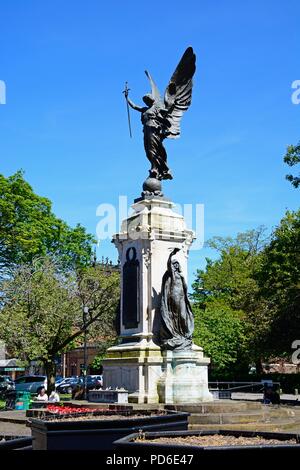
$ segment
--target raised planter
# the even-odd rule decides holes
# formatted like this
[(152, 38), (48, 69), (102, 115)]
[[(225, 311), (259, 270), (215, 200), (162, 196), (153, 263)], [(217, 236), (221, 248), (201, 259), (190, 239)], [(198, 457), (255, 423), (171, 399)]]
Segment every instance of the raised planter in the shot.
[[(154, 464), (173, 463), (178, 463), (180, 458), (186, 456), (190, 456), (190, 463), (202, 463), (206, 462), (210, 464), (217, 463), (223, 464), (241, 462), (237, 457), (245, 458), (249, 457), (251, 461), (260, 462), (257, 459), (264, 457), (288, 456), (289, 457), (300, 457), (300, 435), (287, 433), (222, 430), (214, 431), (176, 431), (135, 433), (124, 437), (118, 440), (114, 443), (119, 454), (142, 456), (149, 456), (149, 462)], [(174, 438), (182, 437), (201, 436), (219, 436), (217, 435), (225, 436), (244, 437), (251, 438), (260, 437), (267, 440), (274, 439), (281, 441), (291, 441), (291, 444), (275, 444), (216, 446), (210, 446), (183, 444), (176, 442)], [(153, 441), (159, 438), (168, 438), (169, 443)], [(164, 462), (162, 456), (159, 462), (155, 458), (162, 455), (169, 460)]]
[[(5, 439), (0, 441), (0, 451), (19, 450), (32, 450), (32, 437), (30, 436), (10, 436), (3, 436), (4, 438)], [(0, 436), (1, 440), (2, 436)]]
[(129, 434), (142, 430), (146, 431), (169, 430), (187, 430), (189, 413), (172, 411), (160, 412), (156, 410), (142, 410), (136, 411), (130, 410), (102, 411), (102, 415), (106, 415), (105, 419), (101, 419), (101, 412), (97, 412), (97, 415), (90, 419), (85, 415), (76, 420), (73, 418), (56, 415), (42, 419), (31, 419), (29, 424), (32, 430), (33, 444), (33, 450), (110, 450), (114, 449), (113, 442)]

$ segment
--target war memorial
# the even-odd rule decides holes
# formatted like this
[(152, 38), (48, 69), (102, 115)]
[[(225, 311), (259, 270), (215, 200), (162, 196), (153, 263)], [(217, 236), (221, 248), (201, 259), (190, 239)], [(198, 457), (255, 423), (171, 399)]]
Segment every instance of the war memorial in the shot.
[(151, 87), (151, 93), (143, 96), (144, 106), (138, 106), (131, 101), (125, 88), (125, 97), (129, 106), (140, 113), (143, 126), (145, 153), (151, 165), (148, 178), (144, 181), (141, 196), (135, 199), (132, 206), (134, 213), (122, 223), (121, 230), (113, 237), (113, 242), (118, 250), (121, 264), (121, 289), (120, 344), (109, 349), (104, 364), (104, 387), (122, 387), (129, 391), (129, 401), (139, 403), (196, 403), (213, 400), (208, 388), (208, 378), (207, 369), (210, 359), (204, 356), (202, 348), (193, 344), (192, 337), (194, 325), (193, 315), (187, 292), (187, 267), (189, 250), (194, 238), (194, 232), (187, 227), (183, 217), (172, 210), (174, 203), (163, 195), (162, 181), (174, 179), (168, 167), (167, 154), (162, 141), (166, 138), (178, 138), (180, 134), (180, 122), (184, 113), (191, 104), (194, 73), (196, 69), (196, 57), (190, 46), (184, 53), (162, 97), (151, 75), (146, 71)]
[[(0, 450), (96, 450), (106, 452), (101, 456), (106, 465), (127, 464), (137, 467), (141, 461), (153, 464), (186, 464), (215, 463), (219, 465), (239, 463), (237, 456), (256, 462), (264, 455), (298, 456), (300, 437), (292, 432), (278, 432), (277, 425), (281, 423), (283, 430), (289, 431), (296, 422), (296, 413), (288, 408), (271, 408), (266, 410), (265, 405), (254, 401), (214, 400), (208, 386), (208, 367), (211, 359), (205, 356), (203, 349), (193, 343), (194, 317), (188, 294), (187, 281), (189, 251), (196, 235), (187, 225), (183, 216), (174, 211), (175, 202), (165, 195), (164, 180), (173, 180), (163, 142), (167, 138), (178, 138), (180, 134), (180, 122), (192, 101), (193, 77), (196, 71), (196, 58), (192, 47), (188, 47), (181, 58), (162, 97), (151, 75), (146, 71), (152, 92), (143, 96), (144, 106), (136, 105), (129, 97), (127, 83), (124, 92), (129, 117), (129, 106), (140, 113), (143, 127), (145, 154), (151, 165), (148, 176), (143, 183), (141, 193), (132, 203), (133, 213), (122, 222), (119, 232), (114, 235), (112, 241), (118, 251), (120, 263), (121, 285), (119, 329), (119, 343), (108, 349), (103, 363), (104, 389), (89, 391), (88, 402), (84, 399), (85, 408), (73, 402), (50, 407), (46, 404), (26, 412), (26, 425), (31, 428), (31, 436), (20, 437), (0, 443)], [(118, 402), (118, 394), (124, 397)], [(105, 401), (105, 394), (111, 398)]]

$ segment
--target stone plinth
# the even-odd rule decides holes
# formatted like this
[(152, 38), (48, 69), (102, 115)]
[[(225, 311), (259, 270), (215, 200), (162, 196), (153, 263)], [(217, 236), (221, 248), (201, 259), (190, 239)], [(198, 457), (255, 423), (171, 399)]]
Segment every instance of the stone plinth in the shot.
[(160, 304), (160, 297), (162, 278), (165, 272), (169, 255), (174, 248), (179, 248), (178, 259), (181, 265), (185, 279), (187, 279), (187, 266), (188, 252), (194, 237), (193, 231), (187, 229), (183, 216), (176, 213), (172, 209), (174, 205), (170, 200), (158, 199), (145, 199), (132, 205), (134, 212), (130, 217), (123, 221), (120, 232), (114, 236), (113, 241), (118, 250), (121, 264), (121, 316), (120, 335), (125, 341), (138, 342), (144, 339), (150, 341), (155, 333), (155, 316)]
[[(183, 216), (173, 211), (174, 204), (170, 201), (163, 198), (141, 199), (133, 204), (133, 214), (123, 221), (120, 232), (114, 236), (113, 241), (118, 250), (121, 267), (120, 345), (109, 348), (107, 358), (103, 361), (104, 373), (104, 387), (123, 387), (129, 391), (129, 401), (141, 403), (157, 403), (164, 398), (159, 398), (158, 383), (169, 364), (170, 355), (163, 354), (157, 342), (158, 324), (162, 279), (167, 267), (167, 262), (171, 251), (176, 248), (180, 250), (176, 255), (182, 269), (182, 273), (187, 281), (187, 264), (189, 248), (194, 238), (194, 231), (187, 229)], [(209, 360), (203, 358), (201, 347), (197, 359), (186, 358), (191, 367), (201, 375), (196, 385), (203, 389), (202, 397), (206, 394), (203, 384), (206, 378), (207, 385), (207, 365)], [(176, 389), (180, 390), (175, 379), (179, 374), (180, 360), (176, 366), (172, 355), (172, 367), (179, 368), (177, 373), (172, 372), (172, 379)], [(178, 393), (173, 392), (172, 404)], [(166, 387), (169, 388), (169, 375)]]
[(123, 387), (127, 389), (129, 393), (129, 402), (142, 403), (159, 403), (157, 383), (161, 375), (162, 365), (162, 355), (159, 347), (152, 342), (145, 339), (136, 343), (127, 343), (109, 348), (106, 359), (103, 361), (104, 373), (104, 387)]
[(196, 404), (198, 403), (212, 401), (213, 397), (208, 388), (207, 367), (210, 361), (209, 358), (204, 358), (202, 350), (195, 350), (187, 351), (163, 351), (163, 358), (162, 374), (158, 382), (158, 391), (160, 403), (173, 404)]

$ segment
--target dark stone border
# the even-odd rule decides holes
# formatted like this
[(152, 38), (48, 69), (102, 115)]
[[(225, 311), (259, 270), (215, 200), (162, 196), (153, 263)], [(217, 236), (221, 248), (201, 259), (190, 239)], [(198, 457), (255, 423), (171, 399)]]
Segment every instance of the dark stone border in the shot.
[[(295, 453), (300, 457), (300, 435), (291, 433), (228, 430), (207, 430), (203, 431), (182, 431), (148, 432), (145, 433), (143, 442), (134, 441), (140, 434), (136, 433), (126, 436), (118, 440), (114, 443), (118, 451), (134, 454), (136, 452), (151, 453), (155, 455), (190, 454), (200, 457), (216, 457), (225, 458), (224, 463), (226, 462), (226, 457), (233, 458), (236, 453), (260, 457), (263, 454), (269, 454), (274, 452)], [(297, 444), (268, 445), (238, 446), (204, 446), (186, 445), (175, 443), (165, 444), (167, 443), (152, 443), (151, 439), (162, 437), (173, 437), (200, 436), (203, 435), (228, 435), (238, 437), (261, 437), (267, 439), (287, 440), (296, 438)]]
[[(33, 450), (112, 450), (114, 447), (113, 442), (118, 439), (132, 433), (137, 432), (141, 429), (145, 431), (176, 430), (187, 430), (189, 413), (184, 412), (168, 411), (165, 415), (151, 416), (155, 411), (142, 410), (134, 411), (127, 410), (122, 412), (126, 415), (136, 416), (136, 417), (120, 419), (114, 419), (114, 418), (102, 420), (80, 420), (76, 421), (72, 420), (64, 421), (61, 415), (56, 422), (48, 418), (42, 419), (32, 418), (29, 423), (34, 440), (33, 445)], [(114, 414), (121, 415), (122, 411), (116, 410)], [(149, 416), (138, 416), (149, 413)]]

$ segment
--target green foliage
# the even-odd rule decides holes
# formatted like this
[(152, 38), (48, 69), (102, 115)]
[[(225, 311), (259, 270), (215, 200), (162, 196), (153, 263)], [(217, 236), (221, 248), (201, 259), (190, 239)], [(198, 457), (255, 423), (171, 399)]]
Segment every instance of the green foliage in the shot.
[(23, 173), (20, 171), (7, 178), (0, 174), (0, 267), (2, 271), (13, 265), (32, 261), (34, 257), (55, 254), (63, 263), (64, 269), (85, 265), (90, 261), (92, 253), (92, 244), (94, 240), (92, 236), (86, 233), (85, 229), (80, 224), (73, 228), (69, 227), (65, 222), (55, 216), (51, 209), (51, 202), (46, 198), (37, 195), (23, 177)]
[(245, 340), (243, 328), (243, 312), (239, 311), (233, 311), (230, 307), (219, 300), (213, 300), (208, 302), (204, 310), (194, 305), (193, 311), (195, 318), (194, 343), (204, 348), (205, 353), (210, 357), (213, 368), (217, 371), (221, 371), (227, 368), (236, 362), (241, 350), (243, 349), (243, 344)]
[[(193, 285), (193, 290), (192, 298), (197, 306), (203, 310), (202, 317), (206, 333), (206, 338), (205, 342), (213, 358), (213, 366), (216, 370), (237, 362), (244, 363), (246, 357), (248, 362), (260, 360), (265, 351), (263, 339), (269, 328), (269, 322), (272, 312), (265, 300), (261, 298), (255, 274), (261, 264), (262, 251), (267, 242), (264, 227), (258, 229), (238, 234), (236, 238), (227, 237), (227, 238), (216, 237), (209, 241), (208, 245), (218, 251), (220, 257), (215, 260), (207, 260), (206, 270), (197, 271), (197, 277)], [(237, 338), (236, 342), (229, 335), (230, 327)], [(213, 322), (205, 326), (210, 314)], [(223, 344), (223, 338), (229, 337), (227, 345), (227, 338)], [(222, 350), (222, 354), (218, 354), (218, 349)], [(198, 328), (202, 327), (200, 322)], [(216, 327), (216, 334), (213, 332)]]
[(90, 363), (90, 368), (95, 370), (99, 370), (101, 368), (104, 357), (105, 356), (101, 354), (96, 356), (95, 356), (91, 364)]
[(219, 237), (215, 237), (207, 242), (207, 246), (214, 249), (219, 252), (220, 258), (214, 261), (207, 258), (207, 265), (205, 271), (198, 270), (197, 277), (193, 285), (193, 290), (192, 299), (198, 303), (204, 303), (211, 298), (222, 299), (235, 309), (242, 309), (254, 299), (257, 290), (256, 281), (253, 279), (252, 274), (259, 263), (259, 254), (266, 241), (264, 235), (265, 229), (261, 227), (258, 229), (238, 234), (235, 239), (230, 237), (225, 238)]
[(88, 336), (90, 340), (100, 341), (100, 349), (103, 342), (104, 347), (112, 341), (114, 341), (117, 335), (116, 330), (116, 317), (120, 294), (119, 288), (120, 282), (120, 273), (114, 266), (97, 264), (94, 266), (88, 266), (76, 272), (76, 295), (81, 305), (88, 307), (88, 313), (86, 317), (86, 327), (88, 331)]
[[(114, 337), (114, 331), (113, 326), (119, 298), (119, 272), (103, 269), (99, 266), (82, 269), (80, 273), (74, 272), (64, 273), (59, 265), (50, 258), (35, 258), (32, 263), (23, 264), (13, 269), (10, 276), (2, 281), (0, 285), (2, 308), (0, 312), (0, 322), (2, 327), (0, 331), (0, 339), (4, 340), (10, 352), (23, 360), (39, 360), (43, 362), (49, 377), (55, 374), (54, 360), (56, 355), (65, 351), (73, 346), (86, 330), (90, 337)], [(83, 305), (89, 306), (89, 311), (87, 315), (83, 315)]]
[[(55, 364), (54, 359), (56, 355), (81, 343), (82, 334), (86, 331), (88, 340), (112, 340), (116, 337), (115, 320), (119, 296), (119, 273), (111, 267), (92, 266), (91, 261), (93, 237), (87, 233), (81, 225), (72, 228), (53, 214), (51, 203), (48, 199), (35, 194), (32, 188), (25, 180), (21, 171), (7, 178), (0, 174), (0, 320), (1, 324), (0, 339), (4, 340), (11, 354), (19, 357), (21, 361), (38, 360), (43, 362), (49, 378), (55, 374)], [(89, 307), (88, 313), (83, 316), (83, 306)]]
[(274, 318), (268, 339), (269, 348), (274, 352), (290, 356), (291, 352), (291, 343), (296, 339), (300, 338), (300, 210), (293, 212), (287, 211), (279, 226), (274, 230), (270, 244), (265, 248), (262, 259), (260, 268), (256, 275), (260, 288), (261, 294), (275, 310)]
[(118, 340), (117, 336), (116, 336), (109, 339), (102, 340), (99, 344), (98, 349), (99, 353), (95, 356), (91, 365), (91, 368), (95, 370), (99, 370), (101, 368), (103, 360), (105, 359), (107, 351), (107, 349), (117, 344)]
[[(269, 240), (265, 239), (263, 229), (240, 234), (235, 238), (213, 238), (208, 245), (219, 252), (219, 259), (207, 261), (206, 269), (197, 272), (197, 277), (194, 283), (192, 296), (197, 310), (195, 335), (198, 339), (198, 344), (204, 347), (213, 359), (214, 370), (228, 369), (231, 354), (233, 359), (230, 366), (231, 372), (233, 363), (255, 363), (259, 373), (262, 360), (277, 356), (290, 358), (292, 353), (291, 343), (300, 337), (300, 210), (293, 212), (287, 212)], [(235, 334), (242, 339), (236, 342), (231, 337), (223, 343), (223, 338), (227, 338), (229, 330), (240, 327)], [(223, 353), (218, 354), (218, 346)], [(236, 319), (243, 322), (235, 324)]]
[(284, 218), (281, 221), (278, 227), (274, 230), (270, 244), (265, 248), (262, 265), (260, 270), (262, 275), (261, 282), (265, 288), (265, 292), (271, 292), (273, 296), (275, 290), (280, 296), (285, 289), (291, 290), (296, 293), (299, 288), (300, 276), (300, 209), (297, 211), (287, 211)]
[(70, 291), (73, 285), (70, 278), (58, 276), (55, 265), (49, 260), (37, 259), (31, 264), (25, 264), (18, 267), (12, 272), (12, 276), (1, 283), (2, 299), (3, 308), (0, 312), (0, 320), (2, 327), (0, 335), (11, 352), (22, 360), (31, 360), (36, 359), (47, 360), (56, 354), (58, 345), (69, 336), (74, 316), (77, 312), (77, 306), (70, 302)]
[[(287, 147), (287, 151), (284, 157), (284, 162), (291, 166), (291, 167), (299, 163), (300, 163), (300, 141), (297, 146), (290, 145)], [(288, 174), (287, 176), (286, 174), (286, 179), (291, 182), (292, 185), (296, 188), (298, 188), (300, 184), (300, 177), (294, 176), (290, 174)]]

